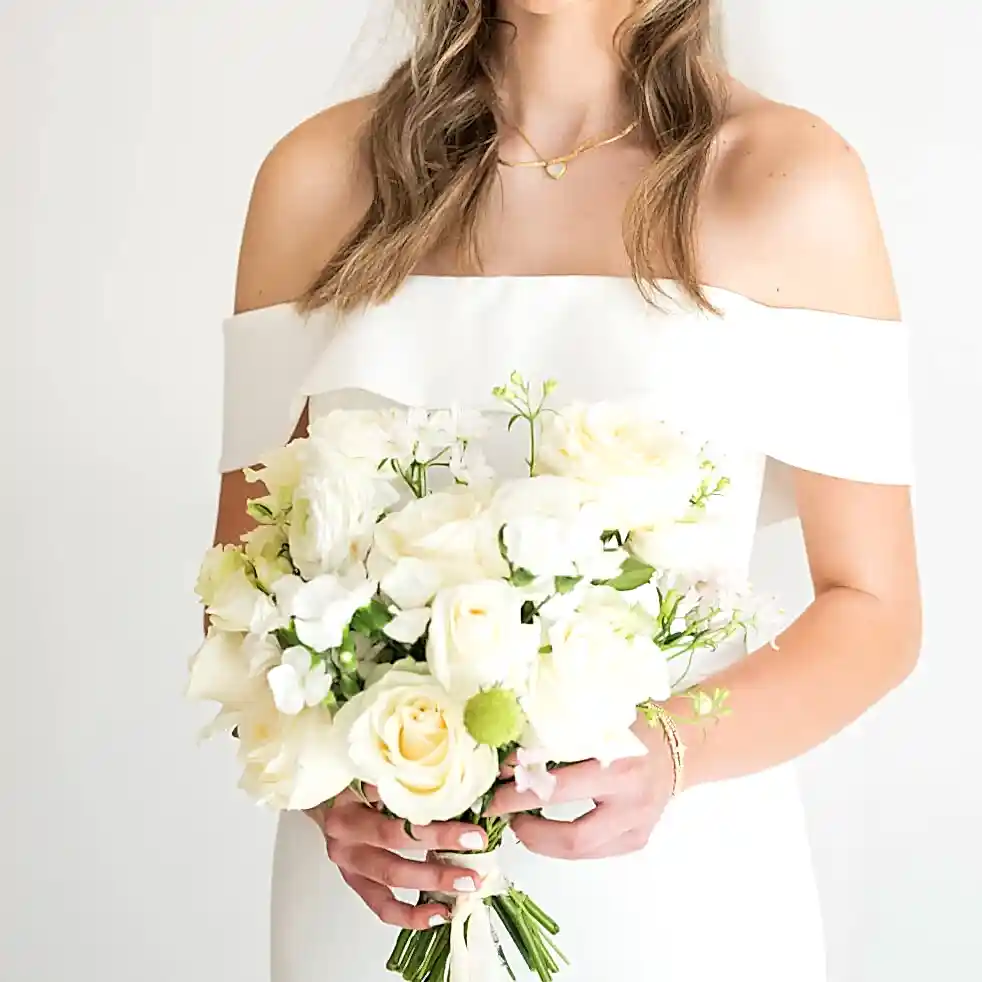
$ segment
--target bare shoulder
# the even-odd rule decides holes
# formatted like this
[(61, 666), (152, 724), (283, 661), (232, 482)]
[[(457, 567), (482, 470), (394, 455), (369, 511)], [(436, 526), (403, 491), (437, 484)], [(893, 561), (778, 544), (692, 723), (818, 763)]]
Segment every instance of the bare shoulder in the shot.
[(240, 251), (235, 308), (240, 311), (292, 300), (303, 293), (351, 229), (355, 227), (371, 202), (373, 189), (361, 154), (361, 133), (372, 112), (372, 98), (364, 98), (333, 106), (306, 120), (279, 141), (263, 161), (253, 187)]
[(719, 135), (718, 152), (706, 186), (704, 233), (706, 264), (727, 285), (771, 305), (808, 307), (882, 318), (895, 318), (898, 313), (892, 274), (866, 170), (856, 150), (826, 122), (803, 109), (772, 102), (743, 89), (734, 100), (733, 112)]

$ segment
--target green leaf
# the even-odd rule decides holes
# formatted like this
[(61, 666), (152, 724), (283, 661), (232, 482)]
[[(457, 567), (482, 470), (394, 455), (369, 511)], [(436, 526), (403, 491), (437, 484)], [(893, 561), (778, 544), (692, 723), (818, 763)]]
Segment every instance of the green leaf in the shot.
[(272, 524), (275, 519), (273, 511), (259, 499), (254, 499), (247, 502), (246, 510), (248, 515), (261, 524)]
[(415, 835), (412, 824), (410, 820), (406, 819), (403, 824), (404, 831), (409, 837), (415, 841), (420, 841), (418, 836)]
[(616, 578), (606, 581), (606, 585), (620, 591), (627, 591), (635, 589), (649, 582), (654, 574), (654, 568), (633, 557), (629, 557), (622, 565), (622, 571)]
[(564, 595), (570, 593), (582, 579), (582, 577), (562, 576), (556, 576), (555, 582), (557, 593)]
[(392, 615), (381, 601), (374, 599), (367, 605), (357, 610), (353, 616), (350, 627), (354, 631), (370, 637), (382, 631), (385, 626), (393, 619)]
[(535, 581), (535, 575), (531, 572), (523, 568), (517, 567), (513, 569), (510, 578), (510, 582), (517, 587), (522, 587), (527, 586)]

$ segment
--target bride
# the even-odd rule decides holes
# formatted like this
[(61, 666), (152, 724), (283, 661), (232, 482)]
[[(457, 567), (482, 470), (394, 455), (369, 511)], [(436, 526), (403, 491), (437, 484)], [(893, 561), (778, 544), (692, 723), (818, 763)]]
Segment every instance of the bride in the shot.
[[(379, 402), (483, 407), (488, 391), (512, 370), (560, 378), (565, 397), (602, 398), (643, 391), (659, 415), (704, 434), (726, 449), (733, 493), (715, 528), (717, 559), (746, 569), (758, 522), (799, 515), (816, 599), (770, 648), (728, 645), (694, 667), (696, 677), (729, 691), (730, 713), (713, 725), (683, 724), (681, 767), (661, 730), (638, 726), (650, 754), (603, 769), (590, 761), (557, 771), (556, 810), (532, 814), (540, 803), (505, 779), (492, 808), (516, 815), (505, 868), (560, 921), (570, 981), (603, 979), (817, 981), (825, 977), (821, 927), (801, 810), (787, 763), (847, 725), (910, 673), (919, 648), (919, 601), (909, 501), (905, 349), (890, 269), (862, 164), (844, 139), (808, 112), (766, 100), (728, 76), (713, 54), (711, 0), (415, 0), (412, 53), (372, 95), (331, 107), (298, 127), (271, 151), (256, 180), (241, 248), (235, 315), (226, 324), (226, 421), (217, 540), (237, 541), (250, 492), (239, 470), (331, 405)], [(414, 905), (410, 890), (461, 893), (478, 884), (412, 850), (480, 848), (473, 826), (437, 823), (408, 832), (358, 800), (344, 797), (309, 814), (286, 813), (279, 826), (273, 892), (273, 981), (381, 980), (396, 927), (425, 928), (449, 916), (445, 904)], [(681, 695), (667, 707), (686, 714)]]

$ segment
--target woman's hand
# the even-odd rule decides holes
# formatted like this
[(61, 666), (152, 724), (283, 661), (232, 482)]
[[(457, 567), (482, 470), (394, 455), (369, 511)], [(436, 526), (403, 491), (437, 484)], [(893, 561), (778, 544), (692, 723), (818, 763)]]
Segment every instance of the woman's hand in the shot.
[(391, 887), (449, 894), (470, 892), (478, 888), (477, 875), (440, 863), (407, 859), (395, 854), (394, 850), (482, 851), (487, 845), (483, 830), (466, 823), (436, 823), (412, 828), (414, 839), (407, 833), (401, 820), (389, 818), (347, 790), (330, 806), (324, 805), (307, 813), (320, 827), (325, 837), (328, 856), (339, 867), (342, 877), (382, 921), (400, 928), (424, 929), (449, 920), (448, 907), (438, 903), (415, 906), (396, 900)]
[(623, 759), (605, 767), (595, 760), (565, 766), (552, 771), (558, 782), (548, 804), (594, 800), (597, 807), (574, 821), (559, 821), (518, 813), (543, 807), (542, 801), (530, 792), (520, 793), (512, 782), (507, 783), (496, 794), (487, 813), (491, 815), (513, 815), (511, 826), (517, 837), (530, 851), (546, 856), (565, 859), (594, 859), (636, 852), (646, 845), (672, 794), (674, 775), (671, 754), (660, 727), (650, 728), (643, 720), (636, 728), (637, 735), (649, 746), (649, 752), (641, 757)]

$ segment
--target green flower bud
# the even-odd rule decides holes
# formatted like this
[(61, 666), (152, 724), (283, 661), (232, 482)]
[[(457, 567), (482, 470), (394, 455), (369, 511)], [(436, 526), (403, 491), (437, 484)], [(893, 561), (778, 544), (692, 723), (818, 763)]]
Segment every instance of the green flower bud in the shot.
[(516, 695), (513, 691), (501, 688), (494, 688), (472, 695), (465, 708), (464, 719), (466, 728), (472, 737), (479, 743), (498, 748), (505, 746), (519, 739), (524, 728), (525, 718)]

